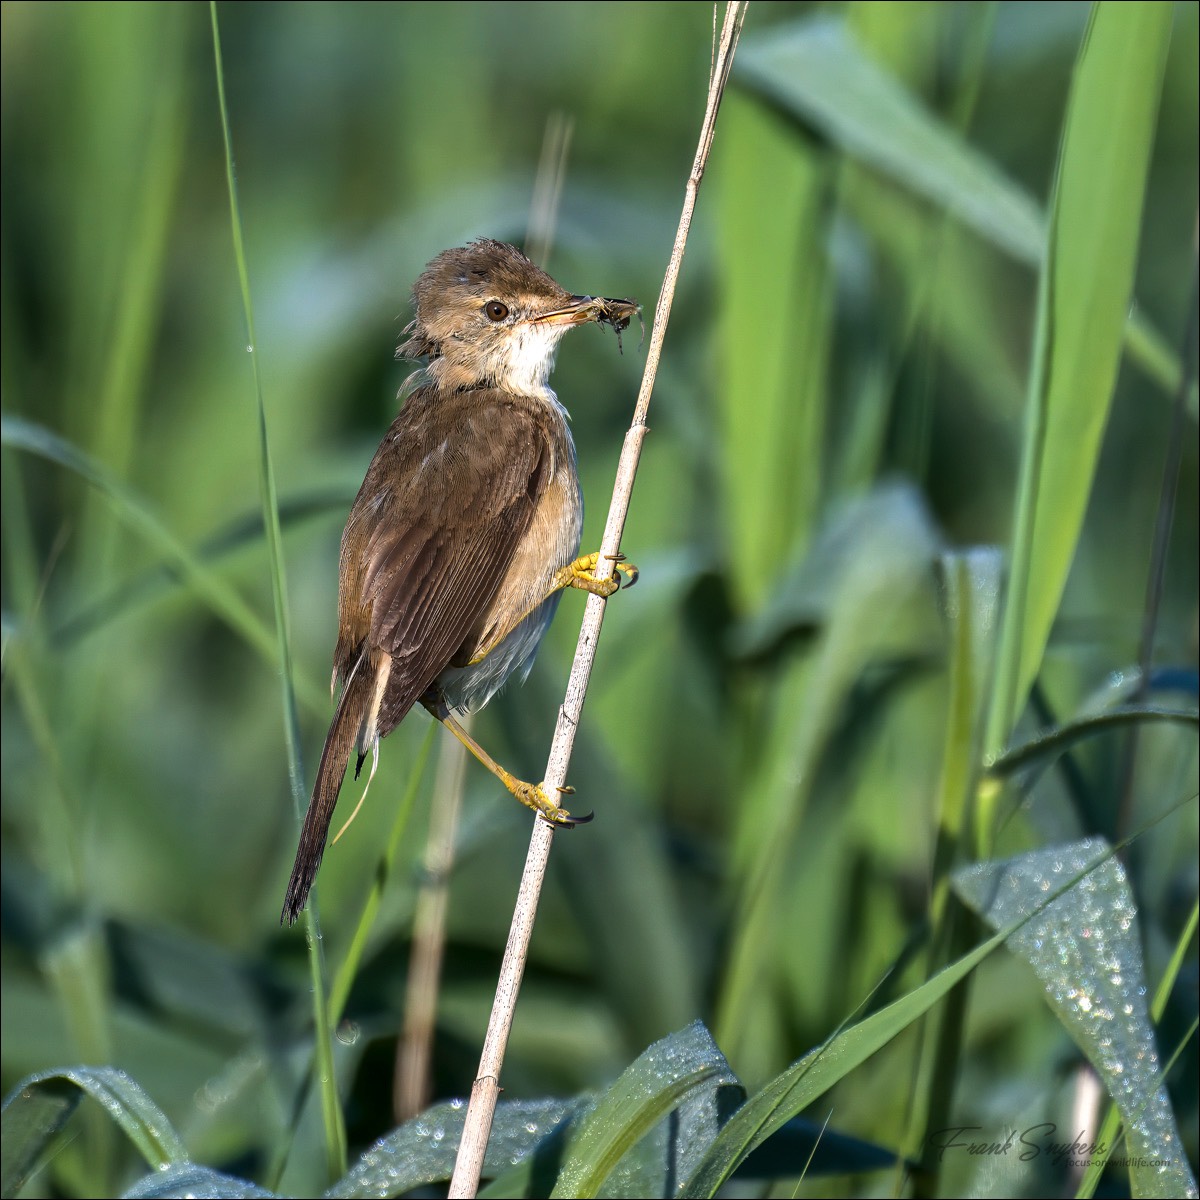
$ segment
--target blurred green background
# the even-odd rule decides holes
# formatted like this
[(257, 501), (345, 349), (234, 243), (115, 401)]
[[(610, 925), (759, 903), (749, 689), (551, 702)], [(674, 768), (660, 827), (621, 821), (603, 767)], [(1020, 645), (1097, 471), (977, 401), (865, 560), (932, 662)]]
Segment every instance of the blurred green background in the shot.
[[(944, 548), (1008, 544), (1012, 531), (1043, 219), (1087, 4), (753, 5), (697, 211), (623, 546), (643, 580), (610, 605), (570, 777), (596, 823), (557, 842), (503, 1083), (508, 1097), (564, 1095), (609, 1081), (652, 1040), (701, 1017), (744, 1082), (759, 1085), (830, 1033), (899, 960), (877, 1003), (916, 984), (935, 853), (948, 695), (946, 634), (933, 562)], [(3, 1087), (48, 1066), (100, 1061), (126, 1069), (166, 1111), (196, 1159), (266, 1182), (281, 1158), (312, 1042), (304, 936), (276, 923), (295, 843), (258, 488), (256, 402), (232, 246), (208, 7), (199, 4), (5, 4), (3, 8), (3, 413), (64, 438), (116, 487), (107, 493), (6, 433), (3, 467)], [(711, 57), (712, 11), (707, 5), (245, 4), (218, 7), (270, 442), (279, 490), (303, 753), (310, 777), (326, 729), (340, 528), (409, 367), (393, 360), (415, 277), (435, 252), (481, 235), (523, 242), (547, 130), (566, 117), (572, 126), (549, 270), (569, 289), (655, 302), (694, 151)], [(1176, 5), (1150, 162), (1134, 297), (1147, 340), (1124, 356), (1079, 541), (1025, 731), (1118, 699), (1137, 661), (1150, 551), (1192, 278), (1197, 204), (1197, 4)], [(469, 1090), (528, 835), (528, 816), (472, 767), (453, 874), (434, 1056), (435, 1097)], [(995, 845), (1006, 853), (1087, 833), (1124, 837), (1196, 790), (1195, 731), (1159, 725), (1142, 733), (1131, 774), (1127, 737), (1096, 738), (1003, 809)], [(1018, 962), (994, 957), (971, 996), (955, 1095), (962, 1124), (1067, 1121), (1076, 1053)], [(350, 998), (339, 1042), (352, 1150), (392, 1127), (391, 1076), (434, 773), (430, 768)], [(635, 327), (623, 344), (588, 328), (564, 343), (553, 384), (572, 414), (588, 508), (585, 550), (597, 544), (642, 362)], [(326, 857), (319, 884), (326, 962), (340, 963), (429, 723), (416, 713), (383, 746), (379, 776), (355, 825)], [(507, 690), (475, 725), (482, 742), (526, 779), (542, 771), (583, 607), (568, 595), (526, 686)], [(1193, 387), (1153, 662), (1176, 671), (1164, 688), (1194, 702), (1197, 643), (1197, 451)], [(1140, 838), (1130, 855), (1151, 981), (1156, 979), (1197, 895), (1195, 802)], [(906, 1035), (841, 1084), (830, 1099), (837, 1127), (890, 1147), (905, 1144), (916, 1041)], [(100, 1135), (67, 1151), (27, 1194), (89, 1194), (90, 1180), (126, 1181), (137, 1169)], [(1196, 1161), (1195, 1040), (1182, 1058), (1180, 1124)], [(320, 1175), (321, 1150), (297, 1147), (283, 1183), (300, 1191)], [(145, 520), (203, 561), (206, 582), (183, 576)], [(1195, 950), (1162, 1049), (1195, 1014)], [(913, 136), (891, 87), (937, 136)]]

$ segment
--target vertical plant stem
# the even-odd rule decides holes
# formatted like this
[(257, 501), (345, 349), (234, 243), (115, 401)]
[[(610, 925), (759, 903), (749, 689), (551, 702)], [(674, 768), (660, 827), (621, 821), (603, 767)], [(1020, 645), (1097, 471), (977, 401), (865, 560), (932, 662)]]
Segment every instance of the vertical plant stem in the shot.
[[(445, 937), (445, 923), (450, 875), (454, 864), (455, 843), (465, 783), (467, 759), (466, 747), (444, 730), (434, 788), (434, 801), (424, 862), (424, 877), (416, 902), (404, 1011), (404, 1023), (398, 1044), (393, 1090), (394, 1119), (398, 1125), (421, 1112), (430, 1100), (432, 1048)], [(469, 714), (461, 723), (469, 730), (472, 722)]]
[[(746, 3), (730, 2), (727, 6), (713, 65), (698, 148), (687, 184), (680, 220), (655, 312), (646, 363), (630, 429), (625, 436), (595, 576), (603, 579), (612, 574), (647, 428), (645, 421), (694, 209), (715, 132), (715, 124), (745, 15)], [(499, 1090), (499, 1078), (554, 832), (546, 821), (535, 821), (477, 1076), (473, 1086), (449, 1197), (471, 1197), (477, 1190)], [(561, 706), (545, 775), (545, 788), (551, 794), (564, 783), (603, 620), (605, 600), (592, 594), (587, 603), (564, 702)]]
[[(277, 495), (269, 444), (248, 271), (237, 188), (236, 171), (224, 79), (216, 0), (210, 0), (215, 69), (225, 154), (232, 237), (243, 306), (254, 387), (259, 448), (259, 482), (274, 607), (275, 626), (280, 664), (280, 683), (290, 787), (297, 821), (304, 812), (307, 797), (301, 757), (298, 718), (293, 684), (285, 569)], [(313, 903), (307, 909), (306, 930), (313, 993), (317, 1067), (326, 1137), (327, 1164), (331, 1180), (343, 1175), (346, 1163), (346, 1135), (333, 1067), (332, 1032), (318, 922)]]

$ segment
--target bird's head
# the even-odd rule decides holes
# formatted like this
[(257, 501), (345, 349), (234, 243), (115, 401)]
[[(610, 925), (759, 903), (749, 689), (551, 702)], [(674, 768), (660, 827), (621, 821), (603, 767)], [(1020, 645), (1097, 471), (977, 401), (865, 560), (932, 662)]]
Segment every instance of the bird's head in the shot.
[(429, 358), (428, 373), (439, 386), (451, 388), (492, 387), (527, 395), (544, 392), (560, 337), (573, 326), (602, 320), (622, 329), (639, 309), (634, 302), (571, 294), (515, 247), (492, 239), (478, 239), (467, 246), (444, 251), (430, 262), (414, 286), (416, 314), (397, 353), (404, 358)]

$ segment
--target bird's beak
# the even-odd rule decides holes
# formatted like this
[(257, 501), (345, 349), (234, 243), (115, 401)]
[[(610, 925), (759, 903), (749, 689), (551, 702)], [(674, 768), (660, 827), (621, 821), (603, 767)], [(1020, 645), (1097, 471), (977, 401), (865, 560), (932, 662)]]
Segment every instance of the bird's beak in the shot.
[(570, 297), (568, 304), (534, 318), (534, 322), (568, 326), (573, 326), (594, 321), (611, 324), (620, 329), (627, 327), (631, 318), (641, 312), (640, 306), (634, 301), (576, 295)]
[(567, 305), (542, 314), (534, 318), (535, 323), (572, 326), (599, 320), (605, 301), (601, 298), (576, 295), (570, 297)]

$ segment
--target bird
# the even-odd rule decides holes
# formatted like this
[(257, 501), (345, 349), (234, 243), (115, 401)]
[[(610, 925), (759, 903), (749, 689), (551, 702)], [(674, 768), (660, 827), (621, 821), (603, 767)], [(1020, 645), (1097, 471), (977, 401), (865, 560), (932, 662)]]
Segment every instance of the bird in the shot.
[(323, 748), (284, 901), (280, 923), (294, 923), (307, 901), (322, 859), (330, 824), (351, 753), (356, 752), (356, 778), (368, 754), (377, 765), (379, 743), (419, 703), (448, 728), (518, 799), (554, 826), (571, 826), (592, 818), (573, 816), (538, 784), (525, 783), (504, 769), (465, 731), (453, 714), (479, 710), (511, 677), (525, 678), (565, 588), (574, 587), (606, 597), (637, 580), (637, 568), (617, 555), (610, 578), (595, 578), (599, 553), (579, 556), (584, 504), (567, 413), (548, 383), (559, 340), (571, 328), (591, 322), (611, 324), (618, 335), (641, 310), (635, 301), (571, 294), (515, 246), (482, 237), (434, 256), (413, 286), (414, 315), (396, 357), (425, 361), (401, 390), (403, 405), (377, 449), (349, 514), (340, 546), (338, 620), (331, 691), (342, 688)]

